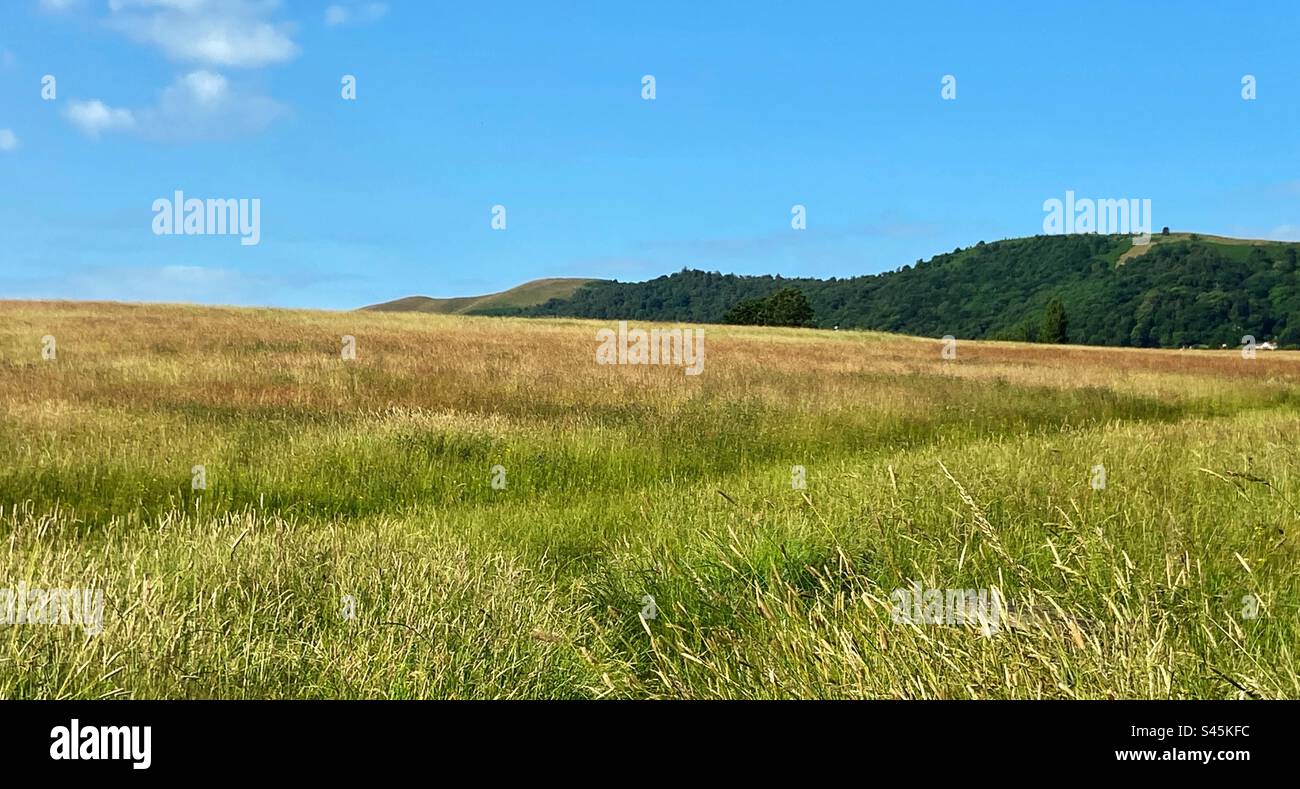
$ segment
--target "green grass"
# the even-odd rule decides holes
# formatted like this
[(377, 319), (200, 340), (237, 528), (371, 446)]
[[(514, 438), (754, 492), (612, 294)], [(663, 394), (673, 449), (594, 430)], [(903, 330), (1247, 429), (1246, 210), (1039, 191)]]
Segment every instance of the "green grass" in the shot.
[[(940, 360), (937, 343), (875, 334), (709, 327), (705, 374), (689, 379), (676, 368), (608, 368), (593, 364), (595, 322), (0, 302), (0, 540), (0, 587), (93, 587), (105, 591), (104, 631), (92, 637), (71, 626), (0, 625), (0, 697), (9, 698), (557, 698), (1148, 698), (1300, 697), (1297, 540), (1300, 357), (1290, 354), (1239, 355), (962, 343), (955, 363)], [(1015, 612), (1040, 611), (987, 637), (976, 627), (897, 624), (890, 618), (890, 592), (916, 582), (931, 588), (997, 588)], [(342, 333), (358, 337), (357, 361), (337, 358)], [(58, 336), (58, 360), (39, 360), (40, 336)], [(207, 490), (191, 490), (192, 465), (206, 466)], [(791, 466), (806, 467), (807, 489), (792, 489)], [(1105, 489), (1088, 484), (1095, 464), (1106, 467)], [(506, 488), (492, 487), (492, 466), (506, 468)], [(644, 596), (654, 596), (657, 617), (641, 619)], [(1247, 594), (1260, 602), (1257, 618), (1242, 616)], [(356, 618), (341, 616), (343, 596), (356, 600)]]

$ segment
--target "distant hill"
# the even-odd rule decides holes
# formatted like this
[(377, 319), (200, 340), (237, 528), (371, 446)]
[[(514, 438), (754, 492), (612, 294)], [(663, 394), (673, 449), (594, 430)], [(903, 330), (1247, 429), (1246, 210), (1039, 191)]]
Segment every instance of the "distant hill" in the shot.
[(554, 299), (564, 299), (570, 297), (580, 286), (603, 281), (583, 278), (551, 278), (531, 281), (506, 291), (480, 296), (444, 298), (434, 298), (423, 296), (411, 296), (361, 308), (365, 310), (401, 312), (421, 312), (443, 314), (517, 314), (520, 309), (542, 304)]
[(1135, 247), (1128, 236), (1076, 235), (1035, 236), (974, 245), (878, 275), (826, 280), (772, 276), (743, 276), (688, 270), (641, 283), (598, 282), (579, 287), (571, 296), (512, 311), (518, 315), (719, 323), (732, 305), (794, 285), (805, 293), (814, 310), (814, 326), (888, 331), (924, 336), (1037, 341), (1049, 300), (1059, 297), (1065, 308), (1068, 342), (1094, 345), (1160, 347), (1240, 345), (1243, 335), (1300, 347), (1300, 272), (1295, 261), (1300, 244), (1236, 239), (1181, 233), (1154, 237), (1146, 247)]
[[(721, 323), (730, 308), (744, 300), (762, 298), (791, 285), (802, 291), (814, 309), (813, 325), (824, 328), (867, 329), (935, 337), (950, 335), (966, 339), (1038, 340), (1049, 301), (1058, 298), (1065, 308), (1065, 333), (1070, 343), (1137, 347), (1238, 346), (1245, 334), (1291, 347), (1300, 346), (1300, 244), (1206, 236), (1193, 233), (1156, 234), (1146, 246), (1135, 246), (1130, 236), (1084, 235), (1037, 236), (977, 244), (880, 274), (848, 278), (816, 279), (733, 275), (687, 269), (648, 281), (629, 283), (606, 280), (538, 280), (501, 294), (473, 299), (404, 299), (374, 308), (481, 314)], [(544, 283), (556, 283), (550, 296)]]

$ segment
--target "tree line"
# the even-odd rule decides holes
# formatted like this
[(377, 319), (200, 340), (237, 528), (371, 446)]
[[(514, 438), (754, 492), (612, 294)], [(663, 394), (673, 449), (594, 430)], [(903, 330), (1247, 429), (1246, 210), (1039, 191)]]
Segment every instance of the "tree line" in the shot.
[(732, 275), (688, 269), (641, 283), (609, 281), (590, 283), (568, 297), (532, 307), (484, 311), (496, 314), (711, 323), (722, 322), (867, 329), (919, 335), (1149, 347), (1240, 345), (1243, 335), (1300, 347), (1300, 274), (1295, 243), (1232, 244), (1196, 237), (1163, 240), (1139, 255), (1120, 262), (1133, 243), (1128, 236), (1062, 235), (1033, 237), (977, 244), (877, 275), (824, 279)]

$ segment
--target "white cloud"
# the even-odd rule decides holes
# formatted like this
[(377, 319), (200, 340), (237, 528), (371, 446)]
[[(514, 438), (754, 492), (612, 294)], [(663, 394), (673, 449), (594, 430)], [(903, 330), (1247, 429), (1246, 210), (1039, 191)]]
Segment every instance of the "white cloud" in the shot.
[(18, 138), (14, 132), (7, 128), (0, 128), (0, 152), (8, 152), (16, 150), (19, 146), (19, 142)]
[(286, 112), (286, 108), (269, 97), (257, 95), (242, 95), (233, 90), (224, 76), (213, 72), (200, 70), (182, 76), (161, 92), (158, 107), (141, 113), (142, 133), (146, 136), (171, 139), (222, 138), (259, 130), (266, 127)]
[(174, 140), (224, 138), (264, 128), (287, 111), (283, 106), (268, 97), (256, 95), (242, 95), (233, 90), (227, 78), (217, 72), (197, 70), (181, 76), (160, 92), (156, 106), (135, 110), (110, 108), (97, 100), (86, 102), (72, 102), (66, 114), (71, 121), (93, 138), (106, 131), (130, 131), (149, 139)]
[(229, 97), (229, 84), (225, 77), (220, 74), (204, 70), (198, 70), (182, 76), (174, 84), (163, 91), (163, 104), (190, 103), (202, 107), (210, 107), (227, 101)]
[[(157, 47), (174, 60), (199, 63), (161, 90), (154, 106), (130, 108), (113, 106), (100, 99), (70, 102), (63, 112), (67, 119), (91, 138), (114, 132), (129, 132), (143, 138), (172, 140), (223, 138), (263, 128), (285, 113), (285, 107), (269, 97), (239, 91), (217, 68), (256, 68), (289, 60), (297, 55), (300, 47), (292, 40), (293, 26), (273, 19), (280, 6), (279, 0), (108, 0), (105, 24), (146, 45)], [(49, 10), (64, 10), (83, 0), (42, 0)]]
[(40, 0), (39, 4), (42, 10), (53, 12), (61, 12), (66, 11), (79, 4), (79, 0)]
[(388, 4), (381, 2), (365, 2), (367, 3), (333, 4), (327, 7), (325, 13), (325, 25), (330, 26), (336, 26), (373, 23), (386, 15), (388, 11)]
[(72, 100), (65, 111), (65, 117), (87, 135), (96, 139), (101, 133), (129, 129), (134, 126), (135, 120), (130, 110), (110, 107), (98, 100), (84, 101)]
[(279, 4), (273, 0), (110, 0), (110, 25), (137, 41), (160, 47), (171, 59), (227, 67), (253, 68), (290, 60), (299, 53), (299, 47), (291, 38), (292, 26), (268, 19)]

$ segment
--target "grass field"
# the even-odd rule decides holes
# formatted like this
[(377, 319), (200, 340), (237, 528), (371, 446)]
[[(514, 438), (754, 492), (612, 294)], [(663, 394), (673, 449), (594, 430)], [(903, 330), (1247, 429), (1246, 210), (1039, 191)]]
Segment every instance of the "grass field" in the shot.
[[(94, 636), (75, 626), (0, 624), (0, 697), (900, 698), (1300, 698), (1299, 646), (1300, 354), (1134, 350), (959, 342), (955, 361), (941, 358), (941, 342), (879, 334), (707, 326), (704, 374), (686, 377), (680, 367), (595, 365), (597, 323), (365, 312), (335, 313), (104, 304), (0, 302), (0, 587), (93, 588), (104, 591), (103, 631)], [(931, 589), (997, 589), (1008, 609), (1002, 628), (894, 622), (890, 595), (915, 583)], [(342, 335), (356, 336), (356, 360), (341, 359)], [(56, 339), (56, 359), (41, 358), (44, 336)], [(194, 466), (203, 465), (206, 488), (193, 490)], [(806, 489), (793, 486), (794, 465), (806, 469)]]

